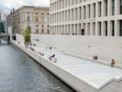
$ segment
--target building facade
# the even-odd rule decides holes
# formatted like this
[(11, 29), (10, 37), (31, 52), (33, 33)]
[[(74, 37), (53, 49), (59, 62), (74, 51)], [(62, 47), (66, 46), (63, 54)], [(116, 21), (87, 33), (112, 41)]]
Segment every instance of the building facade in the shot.
[(0, 33), (5, 33), (6, 29), (5, 27), (6, 23), (6, 21), (7, 13), (2, 11), (0, 11)]
[(2, 11), (0, 11), (0, 22), (1, 20), (4, 21), (6, 20), (7, 13)]
[(80, 35), (97, 36), (122, 36), (122, 0), (50, 0), (50, 34), (55, 34), (72, 35)]
[(11, 14), (7, 16), (7, 29), (10, 26), (12, 26), (12, 29), (14, 34), (17, 33), (22, 34), (24, 30), (28, 27), (30, 28), (32, 34), (37, 34), (35, 33), (42, 34), (48, 34), (49, 32), (49, 8), (47, 7), (43, 7), (27, 6), (23, 6), (21, 7), (15, 11), (14, 10), (10, 13)]

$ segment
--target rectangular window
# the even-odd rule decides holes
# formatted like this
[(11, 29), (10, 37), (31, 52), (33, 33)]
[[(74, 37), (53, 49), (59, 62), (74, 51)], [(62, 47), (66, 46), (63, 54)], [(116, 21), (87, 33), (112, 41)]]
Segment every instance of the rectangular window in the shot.
[(112, 15), (115, 15), (115, 0), (112, 0)]
[(99, 5), (99, 17), (101, 17), (102, 13), (102, 6), (100, 1), (98, 5)]
[(96, 16), (96, 4), (94, 4), (94, 19)]
[(114, 21), (112, 21), (112, 36), (114, 36)]
[(120, 0), (120, 14), (122, 14), (122, 0)]
[(120, 36), (122, 36), (122, 20), (120, 20)]
[(105, 15), (107, 16), (108, 14), (108, 1), (106, 0), (105, 4), (106, 8), (105, 7), (106, 13)]
[(109, 35), (108, 34), (108, 29), (107, 31), (108, 27), (107, 20), (105, 23), (105, 36)]

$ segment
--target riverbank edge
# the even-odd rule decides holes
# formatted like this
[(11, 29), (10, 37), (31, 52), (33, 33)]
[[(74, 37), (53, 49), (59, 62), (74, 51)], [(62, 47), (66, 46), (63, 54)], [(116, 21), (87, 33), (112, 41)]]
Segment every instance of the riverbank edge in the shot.
[(25, 47), (21, 46), (20, 44), (15, 41), (12, 41), (12, 45), (13, 44), (23, 51), (28, 55), (31, 57), (37, 62), (43, 66), (52, 73), (68, 85), (72, 88), (78, 92), (89, 92), (93, 91), (94, 92), (98, 92), (97, 89), (98, 88), (92, 87), (94, 86), (90, 84), (86, 81), (81, 79), (73, 74), (69, 71), (67, 71), (63, 68), (58, 65), (54, 64), (56, 63), (51, 62), (46, 58), (41, 56), (30, 50)]
[(91, 84), (87, 81), (80, 78), (73, 74), (69, 71), (68, 71), (62, 67), (61, 67), (58, 65), (52, 62), (51, 62), (46, 58), (41, 56), (30, 50), (25, 47), (22, 46), (18, 43), (16, 41), (12, 41), (12, 43), (23, 51), (31, 57), (36, 61), (43, 66), (48, 70), (55, 75), (64, 82), (72, 88), (78, 92), (109, 92), (107, 91), (111, 89), (107, 89), (106, 91), (102, 91), (102, 89), (103, 89), (107, 86), (113, 83), (114, 82), (118, 83), (119, 82), (121, 81), (122, 79), (121, 77), (119, 80), (118, 82), (118, 79), (112, 79), (109, 81), (105, 83), (105, 84), (98, 88), (96, 85), (92, 84)]

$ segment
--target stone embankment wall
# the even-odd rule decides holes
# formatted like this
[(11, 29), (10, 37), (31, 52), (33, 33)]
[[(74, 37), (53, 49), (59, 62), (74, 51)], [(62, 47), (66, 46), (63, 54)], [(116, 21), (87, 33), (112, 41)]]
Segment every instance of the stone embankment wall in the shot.
[(43, 66), (58, 77), (63, 81), (66, 83), (78, 92), (121, 92), (122, 88), (122, 78), (116, 79), (111, 79), (111, 80), (106, 82), (105, 84), (98, 88), (97, 88), (93, 85), (90, 84), (81, 78), (78, 77), (65, 69), (54, 63), (49, 61), (48, 59), (39, 55), (23, 46), (17, 43), (19, 42), (16, 41), (12, 41), (12, 43), (18, 47), (27, 54), (34, 59)]

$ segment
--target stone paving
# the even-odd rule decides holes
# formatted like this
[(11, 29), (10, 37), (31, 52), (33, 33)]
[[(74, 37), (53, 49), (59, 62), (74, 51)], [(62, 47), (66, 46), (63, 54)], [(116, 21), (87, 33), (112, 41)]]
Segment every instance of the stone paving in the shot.
[(57, 60), (56, 64), (57, 64), (69, 71), (80, 78), (83, 79), (88, 82), (92, 85), (93, 85), (98, 88), (99, 87), (103, 85), (105, 83), (113, 78), (120, 79), (118, 78), (122, 77), (122, 69), (114, 68), (113, 66), (113, 68), (109, 66), (104, 65), (89, 61), (81, 59), (66, 55), (62, 54), (64, 53), (55, 49), (50, 50), (50, 49), (40, 47), (32, 46), (32, 48), (34, 48), (36, 52), (41, 52), (45, 54), (44, 57), (49, 58), (49, 56), (53, 55), (54, 53), (56, 56)]

